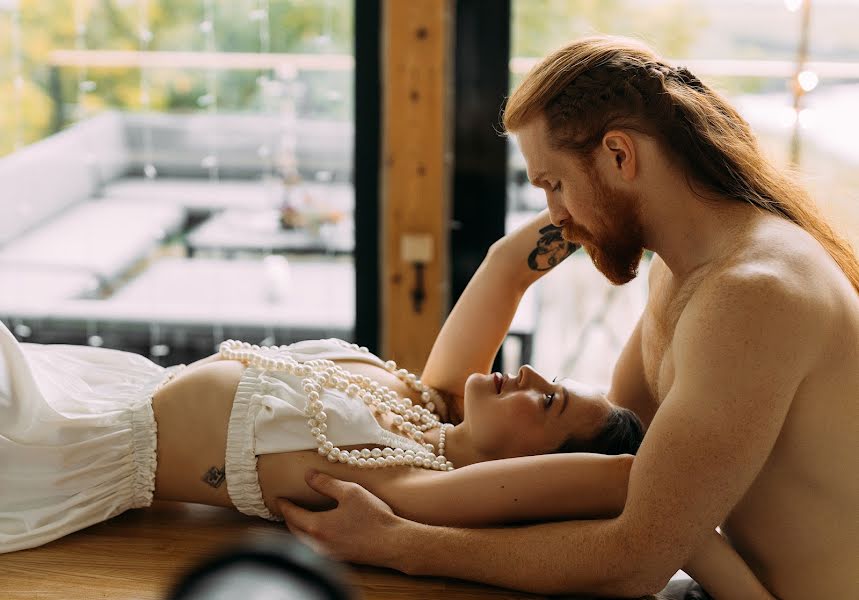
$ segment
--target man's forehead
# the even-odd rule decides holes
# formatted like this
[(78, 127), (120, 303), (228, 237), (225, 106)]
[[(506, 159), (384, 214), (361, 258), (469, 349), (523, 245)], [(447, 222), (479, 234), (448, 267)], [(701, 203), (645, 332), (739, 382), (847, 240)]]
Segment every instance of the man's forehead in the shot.
[(527, 175), (532, 184), (545, 178), (550, 170), (547, 162), (549, 158), (545, 144), (545, 139), (543, 123), (538, 120), (534, 120), (521, 128), (516, 134), (519, 148), (525, 160)]

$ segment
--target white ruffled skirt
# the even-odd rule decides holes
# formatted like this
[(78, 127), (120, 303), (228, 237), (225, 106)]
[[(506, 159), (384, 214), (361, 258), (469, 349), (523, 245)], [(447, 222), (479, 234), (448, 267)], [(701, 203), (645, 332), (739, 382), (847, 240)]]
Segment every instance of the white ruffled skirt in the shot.
[(129, 509), (149, 506), (153, 499), (156, 465), (156, 425), (150, 401), (158, 387), (171, 378), (182, 366), (164, 368), (137, 354), (82, 346), (20, 344), (0, 322), (0, 367), (7, 370), (9, 386), (6, 394), (0, 394), (0, 553), (35, 547), (113, 517)]

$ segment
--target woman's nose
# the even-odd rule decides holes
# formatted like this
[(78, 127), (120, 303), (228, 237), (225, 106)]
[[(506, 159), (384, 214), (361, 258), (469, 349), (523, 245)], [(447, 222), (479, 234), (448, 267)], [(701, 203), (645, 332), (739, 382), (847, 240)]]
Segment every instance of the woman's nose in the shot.
[(521, 366), (519, 370), (517, 379), (517, 383), (520, 387), (527, 384), (532, 381), (535, 377), (539, 377), (539, 375), (534, 368), (530, 365), (526, 364)]

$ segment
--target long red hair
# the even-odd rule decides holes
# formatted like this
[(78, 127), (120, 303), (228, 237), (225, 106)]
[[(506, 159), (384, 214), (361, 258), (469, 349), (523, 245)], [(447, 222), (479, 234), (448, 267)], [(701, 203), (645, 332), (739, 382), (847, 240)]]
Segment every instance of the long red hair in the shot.
[(614, 128), (638, 130), (658, 140), (686, 171), (688, 179), (721, 196), (746, 202), (791, 221), (812, 235), (829, 253), (846, 275), (855, 289), (859, 292), (859, 263), (850, 244), (832, 229), (794, 173), (776, 168), (763, 155), (748, 124), (725, 99), (684, 68), (673, 68), (646, 46), (629, 39), (605, 36), (577, 40), (555, 51), (536, 65), (508, 99), (503, 117), (506, 131), (515, 131), (539, 115), (545, 115), (554, 147), (566, 149), (587, 158), (598, 147), (605, 133)]

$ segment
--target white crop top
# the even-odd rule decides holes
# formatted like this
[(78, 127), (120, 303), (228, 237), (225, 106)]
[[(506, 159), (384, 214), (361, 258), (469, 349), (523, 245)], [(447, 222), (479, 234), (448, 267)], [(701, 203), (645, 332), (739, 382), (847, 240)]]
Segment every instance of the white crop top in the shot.
[[(307, 394), (302, 387), (302, 377), (284, 372), (248, 366), (241, 377), (234, 400), (228, 429), (225, 467), (228, 492), (234, 504), (241, 512), (274, 520), (281, 520), (269, 512), (263, 502), (256, 469), (256, 455), (317, 449), (317, 440), (312, 436), (305, 412), (308, 403)], [(326, 388), (320, 397), (327, 417), (327, 437), (335, 446), (376, 445), (418, 451), (424, 448), (417, 442), (383, 428), (361, 400), (347, 395), (345, 391)], [(346, 342), (335, 339), (301, 341), (288, 346), (262, 348), (251, 352), (271, 359), (287, 354), (300, 363), (319, 358), (334, 361), (359, 361), (384, 368), (384, 361), (372, 354), (354, 349)]]

